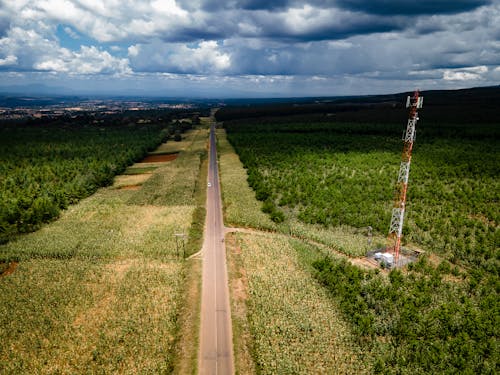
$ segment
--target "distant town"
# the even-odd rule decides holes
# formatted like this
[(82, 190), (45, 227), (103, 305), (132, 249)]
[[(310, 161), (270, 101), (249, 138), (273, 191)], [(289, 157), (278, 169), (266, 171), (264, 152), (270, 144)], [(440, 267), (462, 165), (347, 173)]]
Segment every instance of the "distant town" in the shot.
[(153, 101), (127, 100), (116, 99), (88, 100), (82, 100), (60, 101), (54, 100), (48, 101), (35, 98), (17, 98), (15, 102), (6, 103), (3, 101), (4, 106), (0, 105), (0, 120), (11, 120), (31, 118), (35, 119), (64, 117), (77, 117), (81, 115), (91, 113), (105, 115), (113, 115), (122, 113), (128, 111), (138, 111), (160, 109), (191, 109), (197, 106), (192, 103), (172, 103)]

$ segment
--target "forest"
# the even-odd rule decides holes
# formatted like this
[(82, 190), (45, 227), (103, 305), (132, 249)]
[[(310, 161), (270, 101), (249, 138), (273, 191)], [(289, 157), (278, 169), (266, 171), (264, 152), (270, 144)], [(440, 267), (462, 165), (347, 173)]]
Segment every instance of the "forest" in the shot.
[[(493, 374), (498, 372), (498, 345), (500, 318), (498, 298), (499, 290), (499, 222), (500, 174), (499, 125), (495, 123), (434, 123), (423, 120), (418, 124), (411, 169), (403, 241), (404, 246), (416, 246), (424, 252), (419, 261), (402, 270), (396, 269), (388, 273), (378, 270), (365, 270), (337, 257), (327, 256), (311, 263), (311, 271), (338, 304), (361, 344), (375, 358), (374, 371), (378, 373), (411, 374), (446, 373), (476, 373)], [(351, 114), (347, 112), (333, 116), (321, 114), (226, 120), (224, 124), (228, 137), (247, 171), (248, 181), (263, 209), (276, 223), (297, 219), (305, 223), (318, 224), (330, 229), (344, 224), (356, 228), (371, 227), (381, 235), (387, 234), (402, 146), (401, 136), (406, 124), (391, 122), (365, 122), (373, 108)]]
[[(229, 140), (235, 148), (248, 172), (248, 179), (265, 211), (271, 214), (275, 221), (282, 221), (288, 215), (307, 223), (319, 223), (327, 227), (344, 224), (359, 228), (370, 226), (380, 233), (386, 233), (389, 225), (390, 213), (402, 146), (401, 136), (404, 126), (394, 124), (339, 123), (330, 121), (301, 122), (264, 120), (260, 122), (242, 120), (234, 122), (225, 122)], [(406, 222), (404, 230), (405, 240), (422, 246), (455, 263), (497, 269), (497, 252), (500, 234), (498, 229), (499, 217), (498, 203), (500, 198), (499, 167), (500, 156), (496, 125), (478, 124), (473, 126), (457, 125), (439, 125), (425, 123), (419, 128), (413, 154), (408, 194)]]
[(169, 113), (163, 113), (163, 118), (158, 120), (156, 111), (145, 121), (137, 123), (137, 119), (121, 116), (100, 119), (88, 118), (66, 119), (4, 123), (0, 127), (0, 242), (5, 242), (18, 234), (36, 230), (43, 223), (58, 217), (60, 211), (95, 192), (97, 188), (111, 184), (115, 175), (124, 171), (127, 166), (140, 159), (169, 137), (187, 129), (186, 123), (175, 121), (170, 124)]

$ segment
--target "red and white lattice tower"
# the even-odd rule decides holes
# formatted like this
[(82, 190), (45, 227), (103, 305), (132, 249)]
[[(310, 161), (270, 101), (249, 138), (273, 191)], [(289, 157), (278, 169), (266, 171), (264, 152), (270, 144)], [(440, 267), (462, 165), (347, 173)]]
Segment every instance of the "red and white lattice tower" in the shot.
[(410, 109), (409, 117), (406, 130), (403, 136), (404, 145), (396, 188), (395, 199), (393, 207), (389, 232), (389, 237), (390, 244), (388, 250), (393, 252), (394, 256), (394, 264), (398, 265), (405, 209), (409, 175), (412, 151), (416, 133), (415, 129), (418, 119), (418, 114), (417, 109), (422, 108), (424, 98), (420, 96), (417, 89), (411, 98), (409, 95), (405, 106)]

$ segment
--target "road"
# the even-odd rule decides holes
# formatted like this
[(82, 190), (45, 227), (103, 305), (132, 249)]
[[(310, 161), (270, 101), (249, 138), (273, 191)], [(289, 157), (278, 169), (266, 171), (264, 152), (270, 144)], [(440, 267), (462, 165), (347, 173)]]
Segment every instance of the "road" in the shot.
[(234, 374), (234, 366), (232, 346), (232, 330), (225, 248), (223, 240), (224, 236), (224, 230), (217, 160), (215, 131), (213, 123), (210, 130), (209, 155), (209, 163), (206, 212), (205, 235), (202, 251), (203, 258), (201, 315), (199, 363), (199, 374)]

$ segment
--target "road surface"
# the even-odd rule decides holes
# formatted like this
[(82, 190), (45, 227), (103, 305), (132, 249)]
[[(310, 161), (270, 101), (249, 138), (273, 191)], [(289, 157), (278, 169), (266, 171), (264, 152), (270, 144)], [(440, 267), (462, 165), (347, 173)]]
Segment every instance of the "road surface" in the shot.
[(213, 123), (210, 130), (210, 143), (206, 214), (205, 235), (202, 252), (203, 256), (202, 287), (201, 316), (200, 337), (199, 374), (234, 374), (234, 365), (232, 347), (232, 330), (225, 248), (223, 240), (224, 236), (224, 230), (221, 206), (221, 201), (217, 162), (215, 134), (215, 128)]

